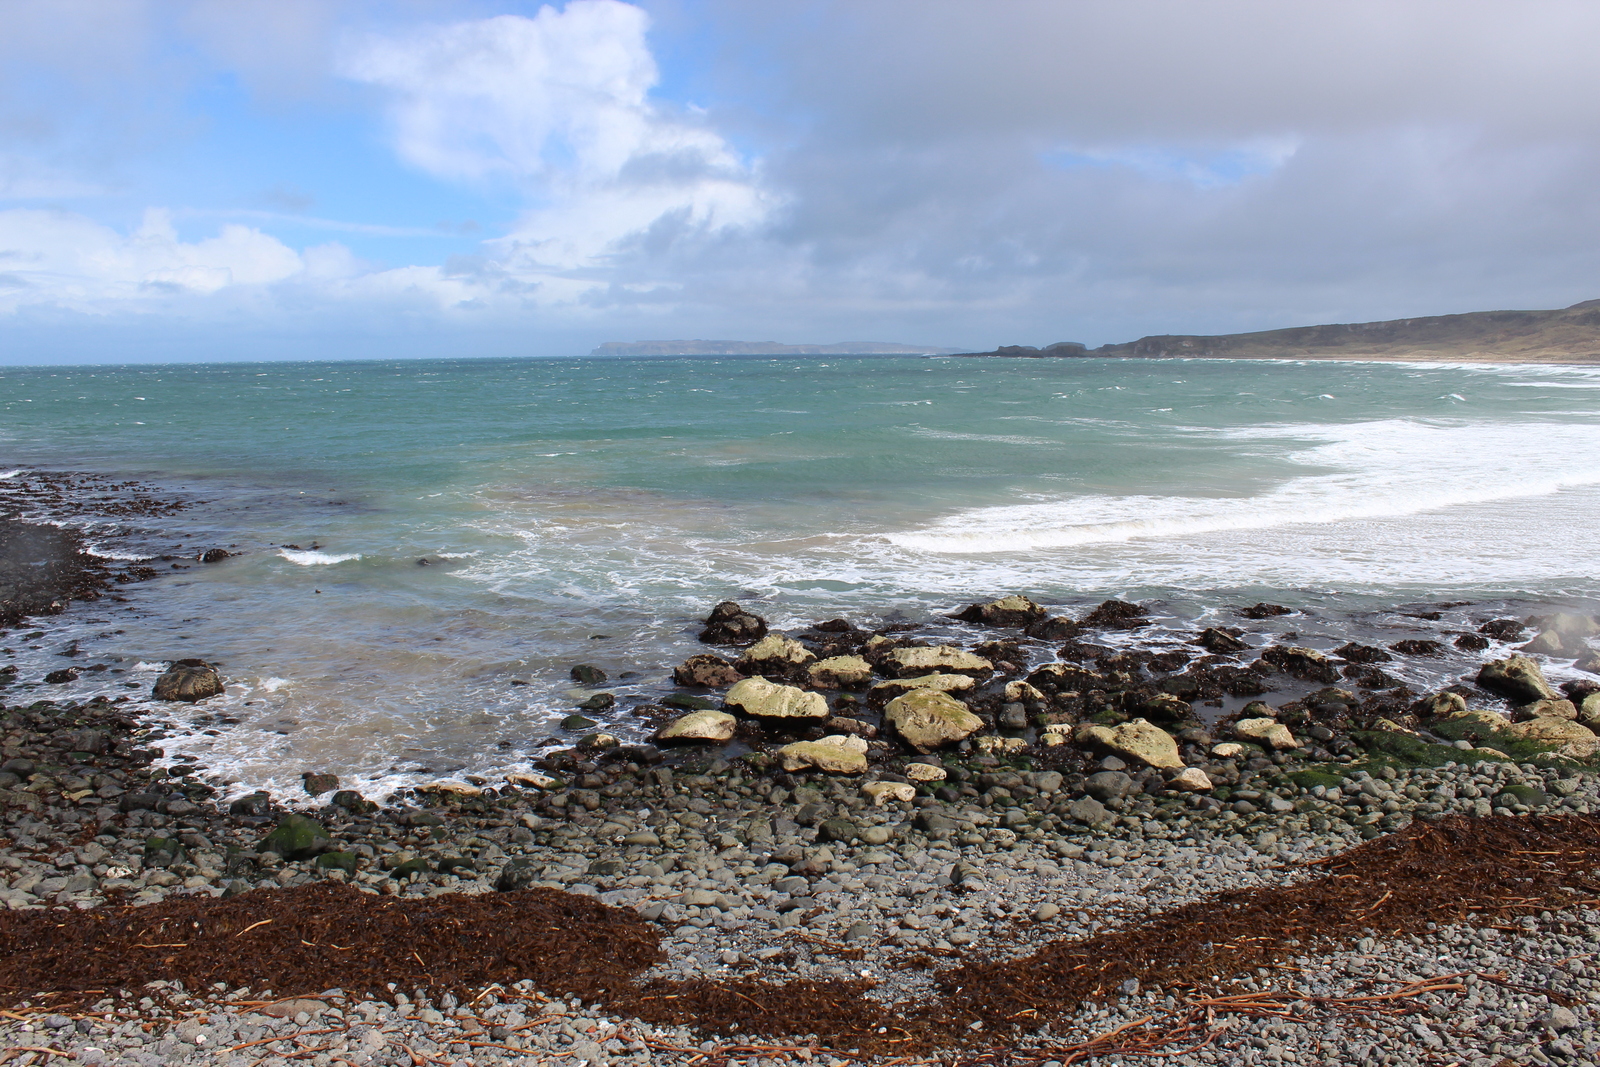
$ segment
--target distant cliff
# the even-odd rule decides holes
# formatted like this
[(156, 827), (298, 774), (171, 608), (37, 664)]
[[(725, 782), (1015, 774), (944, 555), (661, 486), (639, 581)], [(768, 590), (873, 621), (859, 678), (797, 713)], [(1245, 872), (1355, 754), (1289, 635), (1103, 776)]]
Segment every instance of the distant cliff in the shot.
[(1230, 335), (1158, 335), (1092, 349), (1078, 343), (1062, 342), (1039, 349), (1026, 346), (1002, 346), (994, 351), (961, 355), (1031, 357), (1168, 357), (1419, 360), (1475, 362), (1600, 363), (1600, 300), (1590, 300), (1560, 310), (1492, 311), (1365, 323), (1310, 326)]
[(841, 342), (832, 344), (790, 345), (767, 341), (759, 342), (728, 340), (656, 340), (629, 342), (605, 342), (591, 351), (590, 356), (768, 355), (781, 356), (812, 355), (877, 355), (881, 354), (938, 355), (956, 354), (956, 349), (878, 342)]

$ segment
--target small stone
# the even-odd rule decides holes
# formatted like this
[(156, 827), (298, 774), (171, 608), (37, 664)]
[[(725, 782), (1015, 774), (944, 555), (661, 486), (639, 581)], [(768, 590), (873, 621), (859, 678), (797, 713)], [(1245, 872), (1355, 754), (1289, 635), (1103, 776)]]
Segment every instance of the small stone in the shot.
[(947, 772), (944, 767), (926, 763), (913, 762), (907, 765), (904, 770), (905, 776), (917, 782), (928, 782), (946, 780)]
[(1581, 1025), (1581, 1021), (1575, 1013), (1563, 1006), (1557, 1006), (1552, 1008), (1545, 1018), (1545, 1023), (1549, 1028), (1558, 1032), (1563, 1032), (1576, 1029)]
[(1047, 921), (1056, 917), (1061, 913), (1061, 908), (1056, 904), (1049, 902), (1044, 902), (1037, 906), (1034, 911), (1033, 916), (1036, 921)]
[(199, 659), (185, 659), (177, 661), (155, 681), (153, 696), (159, 700), (169, 701), (196, 702), (222, 693), (224, 689), (220, 676), (214, 668)]
[(1233, 734), (1242, 740), (1253, 742), (1273, 749), (1286, 750), (1296, 748), (1298, 744), (1289, 728), (1272, 719), (1264, 718), (1241, 719), (1233, 725)]
[(337, 775), (307, 772), (302, 774), (303, 788), (307, 794), (314, 797), (338, 789), (339, 781)]
[(1187, 792), (1203, 792), (1210, 791), (1213, 787), (1213, 783), (1202, 769), (1190, 767), (1180, 772), (1169, 781), (1169, 786), (1176, 790)]
[(1169, 734), (1141, 718), (1135, 718), (1114, 728), (1092, 725), (1080, 726), (1075, 735), (1080, 744), (1089, 743), (1111, 749), (1116, 755), (1133, 759), (1159, 769), (1179, 769), (1185, 766), (1179, 754), (1176, 740)]
[(606, 672), (600, 668), (589, 664), (580, 664), (572, 667), (569, 673), (573, 681), (585, 686), (592, 686), (602, 684), (608, 680)]
[(872, 799), (877, 806), (882, 806), (892, 801), (910, 802), (916, 798), (915, 787), (908, 783), (883, 782), (869, 782), (862, 787), (862, 793)]
[(1219, 758), (1227, 759), (1236, 758), (1241, 755), (1245, 750), (1243, 745), (1233, 742), (1222, 742), (1211, 747), (1211, 754)]

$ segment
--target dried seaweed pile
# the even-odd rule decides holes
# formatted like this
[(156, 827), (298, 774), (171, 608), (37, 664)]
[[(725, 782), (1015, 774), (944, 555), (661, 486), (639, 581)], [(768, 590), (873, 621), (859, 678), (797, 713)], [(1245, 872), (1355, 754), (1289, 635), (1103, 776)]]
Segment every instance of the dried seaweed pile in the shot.
[(156, 979), (180, 980), (192, 991), (216, 982), (291, 995), (313, 994), (336, 987), (358, 994), (387, 995), (389, 982), (406, 994), (418, 988), (460, 993), (531, 978), (539, 987), (598, 1000), (659, 959), (659, 939), (653, 927), (629, 911), (607, 907), (589, 898), (541, 888), (493, 895), (452, 895), (416, 900), (370, 896), (346, 886), (325, 883), (291, 890), (250, 892), (228, 900), (199, 897), (175, 898), (146, 907), (0, 913), (0, 996), (19, 999), (52, 990), (92, 1001), (101, 991), (136, 988)]
[(1600, 896), (1600, 818), (1455, 818), (1421, 824), (1321, 862), (1324, 873), (1295, 885), (1221, 893), (1093, 938), (1054, 942), (1023, 960), (965, 964), (938, 975), (941, 995), (918, 1003), (887, 1005), (864, 996), (867, 982), (660, 981), (638, 984), (637, 977), (661, 956), (656, 931), (630, 912), (550, 890), (409, 900), (369, 896), (337, 884), (243, 895), (232, 899), (182, 898), (143, 908), (0, 913), (0, 996), (19, 999), (54, 990), (80, 1000), (163, 977), (197, 990), (218, 981), (292, 995), (332, 988), (383, 996), (389, 987), (470, 994), (487, 985), (529, 979), (546, 992), (603, 1000), (610, 1008), (649, 1021), (731, 1032), (816, 1035), (827, 1044), (902, 1054), (955, 1045), (986, 1044), (1015, 1024), (1032, 1028), (1072, 1013), (1082, 1002), (1105, 999), (1127, 978), (1173, 990), (1215, 990), (1221, 982), (1297, 956), (1347, 945), (1370, 930), (1384, 936), (1425, 930), (1428, 923), (1501, 920), (1585, 902)]

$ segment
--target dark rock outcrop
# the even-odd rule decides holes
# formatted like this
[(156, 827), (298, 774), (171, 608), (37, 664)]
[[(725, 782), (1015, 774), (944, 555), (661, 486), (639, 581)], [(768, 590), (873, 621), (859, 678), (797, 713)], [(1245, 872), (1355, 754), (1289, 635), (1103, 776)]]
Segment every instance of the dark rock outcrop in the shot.
[(197, 702), (223, 692), (224, 688), (221, 678), (216, 669), (199, 659), (185, 659), (177, 661), (157, 679), (152, 693), (156, 699), (167, 701)]
[(767, 634), (767, 624), (764, 619), (746, 611), (733, 601), (719, 603), (704, 622), (705, 627), (698, 636), (702, 643), (746, 646), (754, 643)]

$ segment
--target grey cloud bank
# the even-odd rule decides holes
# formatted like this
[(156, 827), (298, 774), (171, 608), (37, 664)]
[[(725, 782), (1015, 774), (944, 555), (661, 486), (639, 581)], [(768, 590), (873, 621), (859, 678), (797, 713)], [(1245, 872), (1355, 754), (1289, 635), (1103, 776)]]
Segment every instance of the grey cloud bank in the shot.
[[(1600, 293), (1600, 86), (1586, 47), (1600, 34), (1600, 10), (1586, 4), (1378, 3), (1291, 6), (1254, 2), (766, 4), (573, 2), (561, 7), (465, 3), (402, 11), (307, 1), (279, 8), (195, 3), (166, 21), (132, 1), (101, 25), (70, 6), (27, 4), (8, 48), (10, 103), (0, 106), (0, 307), (9, 363), (112, 358), (103, 342), (126, 337), (173, 358), (212, 358), (236, 339), (258, 359), (283, 335), (321, 355), (442, 354), (464, 345), (488, 355), (575, 355), (613, 337), (900, 336), (913, 345), (983, 349), (999, 338), (1075, 337), (1093, 345), (1161, 332), (1218, 333), (1511, 307), (1561, 307)], [(467, 258), (373, 265), (336, 245), (290, 248), (257, 216), (196, 239), (144, 222), (96, 217), (93, 195), (158, 142), (184, 137), (165, 88), (222, 71), (260, 99), (367, 116), (401, 163), (456, 194), (490, 185), (522, 201), (514, 222)], [(118, 142), (95, 161), (83, 145), (127, 109), (123, 84), (144, 83), (146, 144)], [(22, 67), (71, 87), (53, 107)], [(201, 59), (171, 60), (171, 40), (186, 41)]]

